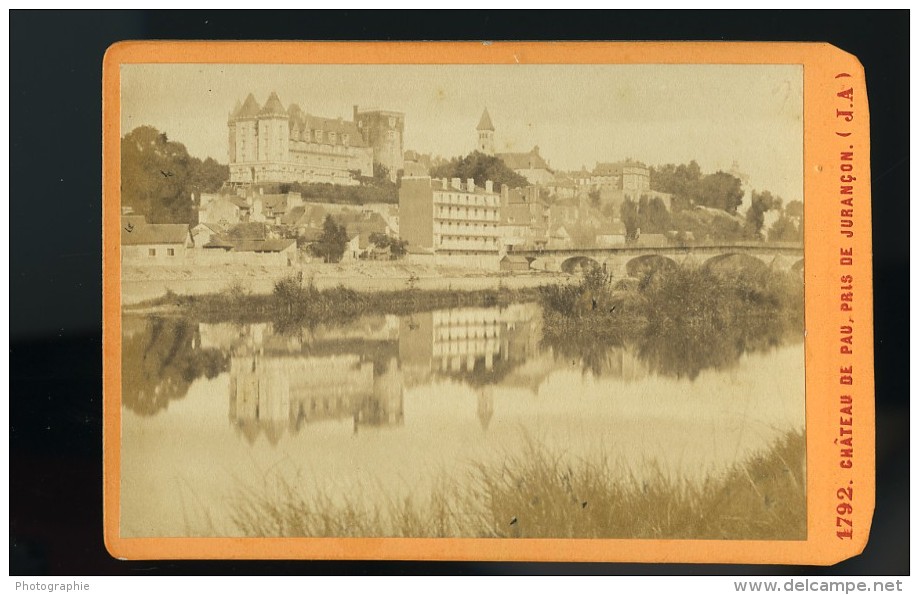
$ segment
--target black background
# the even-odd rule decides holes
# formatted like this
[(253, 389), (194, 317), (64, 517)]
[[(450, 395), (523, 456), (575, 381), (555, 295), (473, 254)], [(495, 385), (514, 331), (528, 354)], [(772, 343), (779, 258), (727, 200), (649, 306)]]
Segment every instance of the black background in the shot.
[[(484, 12), (393, 13), (163, 12), (58, 12), (12, 11), (10, 17), (10, 574), (138, 575), (159, 574), (535, 574), (909, 574), (909, 552), (908, 249), (909, 11), (758, 12), (610, 12), (606, 13)], [(292, 562), (116, 561), (107, 554), (102, 540), (101, 341), (101, 59), (110, 43), (130, 39), (309, 39), (341, 40), (462, 39), (701, 40), (826, 41), (858, 56), (866, 68), (871, 120), (875, 299), (877, 434), (877, 509), (866, 552), (833, 567), (692, 565), (366, 562)]]

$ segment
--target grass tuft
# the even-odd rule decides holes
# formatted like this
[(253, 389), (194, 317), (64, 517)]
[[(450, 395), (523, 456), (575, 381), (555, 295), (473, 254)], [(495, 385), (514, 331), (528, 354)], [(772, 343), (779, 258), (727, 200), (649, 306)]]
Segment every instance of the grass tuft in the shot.
[(340, 501), (322, 493), (305, 494), (296, 483), (276, 476), (260, 488), (241, 488), (235, 499), (233, 522), (246, 536), (305, 537), (469, 537), (492, 538), (589, 538), (797, 540), (806, 539), (805, 471), (802, 464), (805, 446), (803, 432), (790, 432), (777, 441), (769, 450), (699, 483), (672, 479), (659, 470), (643, 480), (620, 471), (606, 460), (572, 462), (569, 458), (531, 442), (521, 454), (509, 457), (501, 464), (474, 464), (465, 480), (442, 478), (425, 498), (411, 497), (374, 504), (367, 504), (358, 491)]

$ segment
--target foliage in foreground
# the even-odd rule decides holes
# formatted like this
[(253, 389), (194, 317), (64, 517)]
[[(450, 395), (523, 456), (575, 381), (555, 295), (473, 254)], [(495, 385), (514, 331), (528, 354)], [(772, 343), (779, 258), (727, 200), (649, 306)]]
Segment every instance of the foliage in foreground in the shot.
[(297, 480), (274, 479), (267, 486), (240, 488), (234, 503), (232, 522), (245, 536), (314, 537), (343, 536), (534, 538), (636, 538), (798, 540), (806, 538), (806, 502), (804, 457), (805, 441), (802, 432), (790, 432), (777, 441), (770, 449), (730, 468), (727, 472), (696, 483), (672, 479), (659, 472), (647, 481), (622, 473), (606, 460), (575, 462), (532, 443), (521, 455), (510, 456), (500, 465), (475, 465), (466, 481), (450, 478), (441, 479), (426, 498), (395, 501), (370, 506), (359, 492), (344, 500), (302, 489)]

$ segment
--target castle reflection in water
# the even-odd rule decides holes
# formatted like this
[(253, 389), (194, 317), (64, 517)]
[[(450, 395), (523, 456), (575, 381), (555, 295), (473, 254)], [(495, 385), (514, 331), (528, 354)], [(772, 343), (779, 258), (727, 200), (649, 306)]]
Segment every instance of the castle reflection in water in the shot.
[[(516, 304), (502, 308), (464, 308), (417, 313), (406, 317), (390, 316), (367, 317), (349, 325), (321, 327), (294, 335), (276, 333), (271, 324), (200, 323), (197, 349), (216, 349), (229, 354), (229, 421), (251, 444), (261, 433), (274, 444), (287, 432), (296, 434), (309, 424), (329, 420), (351, 420), (355, 434), (362, 428), (396, 426), (404, 422), (405, 390), (450, 380), (471, 387), (477, 395), (476, 415), (483, 430), (487, 430), (495, 408), (495, 386), (511, 386), (535, 391), (551, 372), (572, 363), (542, 347), (542, 314), (536, 304)], [(610, 350), (603, 373), (627, 379), (637, 379), (648, 374), (642, 363), (622, 348)]]

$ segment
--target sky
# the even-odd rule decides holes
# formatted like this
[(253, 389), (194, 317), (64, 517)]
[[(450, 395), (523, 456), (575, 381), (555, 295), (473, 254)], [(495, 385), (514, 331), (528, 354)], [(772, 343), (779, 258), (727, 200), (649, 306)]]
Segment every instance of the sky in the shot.
[(405, 112), (404, 148), (449, 157), (468, 154), (475, 147), (477, 123), (486, 106), (495, 126), (496, 151), (529, 151), (535, 144), (554, 170), (592, 169), (596, 163), (630, 158), (652, 165), (697, 161), (704, 173), (731, 169), (734, 161), (756, 190), (768, 190), (788, 201), (803, 199), (803, 70), (797, 65), (262, 65), (148, 64), (122, 66), (122, 136), (139, 125), (150, 125), (168, 134), (170, 139), (185, 144), (191, 155), (228, 162), (227, 115), (250, 91), (262, 105), (275, 90), (286, 107), (295, 102), (306, 112), (321, 117), (352, 119), (352, 105)]

